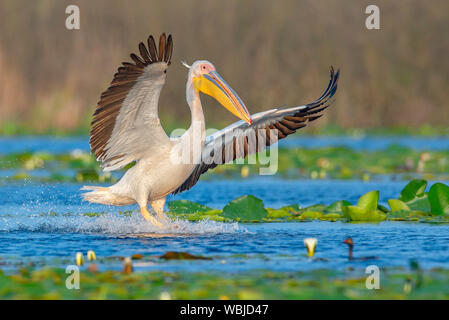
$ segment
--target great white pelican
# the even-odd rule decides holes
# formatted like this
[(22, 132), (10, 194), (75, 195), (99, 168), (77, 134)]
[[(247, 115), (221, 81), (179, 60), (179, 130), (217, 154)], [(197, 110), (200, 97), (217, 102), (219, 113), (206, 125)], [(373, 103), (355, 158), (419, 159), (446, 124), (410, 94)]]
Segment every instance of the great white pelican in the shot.
[[(250, 115), (245, 105), (236, 93), (217, 72), (213, 64), (204, 60), (195, 61), (189, 68), (186, 87), (186, 99), (191, 111), (192, 125), (180, 137), (172, 138), (168, 137), (161, 125), (158, 115), (158, 101), (171, 60), (173, 47), (172, 37), (161, 34), (157, 50), (153, 36), (149, 36), (146, 47), (144, 43), (139, 44), (140, 56), (131, 53), (132, 62), (123, 62), (116, 73), (108, 89), (102, 93), (93, 117), (90, 138), (91, 150), (105, 171), (117, 170), (132, 162), (136, 162), (115, 185), (108, 187), (85, 186), (84, 199), (90, 202), (118, 206), (137, 203), (144, 218), (152, 224), (159, 227), (164, 226), (168, 220), (164, 212), (165, 198), (169, 195), (188, 190), (196, 184), (202, 174), (218, 165), (258, 152), (322, 116), (322, 112), (333, 102), (332, 98), (336, 92), (339, 72), (331, 68), (330, 81), (328, 87), (318, 99), (308, 104), (299, 106), (274, 109)], [(199, 92), (212, 96), (224, 107), (242, 120), (235, 123), (207, 137), (205, 135), (205, 121)], [(148, 202), (157, 215), (151, 214), (147, 208)]]

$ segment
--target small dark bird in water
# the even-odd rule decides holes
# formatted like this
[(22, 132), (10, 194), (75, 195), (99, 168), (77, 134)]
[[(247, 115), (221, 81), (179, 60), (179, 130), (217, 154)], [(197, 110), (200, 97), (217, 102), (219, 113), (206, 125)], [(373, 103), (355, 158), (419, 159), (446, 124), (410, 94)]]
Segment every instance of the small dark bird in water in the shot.
[(371, 256), (356, 258), (353, 257), (353, 251), (354, 243), (351, 237), (349, 237), (344, 240), (344, 243), (348, 245), (349, 249), (349, 252), (348, 259), (352, 261), (356, 260), (357, 261), (373, 260), (377, 260), (379, 258), (376, 256)]

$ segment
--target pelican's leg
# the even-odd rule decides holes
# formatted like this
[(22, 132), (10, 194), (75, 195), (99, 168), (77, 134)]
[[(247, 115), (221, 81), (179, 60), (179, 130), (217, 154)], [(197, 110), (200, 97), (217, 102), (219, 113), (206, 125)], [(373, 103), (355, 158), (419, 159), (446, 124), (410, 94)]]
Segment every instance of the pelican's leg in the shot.
[(163, 224), (157, 220), (154, 216), (150, 214), (146, 207), (147, 206), (142, 206), (140, 207), (142, 216), (149, 222), (153, 225), (154, 225), (161, 228), (163, 227)]
[(163, 198), (157, 200), (151, 201), (150, 200), (150, 204), (156, 213), (159, 220), (163, 222), (167, 222), (170, 220), (164, 212), (164, 208), (166, 199), (166, 197)]

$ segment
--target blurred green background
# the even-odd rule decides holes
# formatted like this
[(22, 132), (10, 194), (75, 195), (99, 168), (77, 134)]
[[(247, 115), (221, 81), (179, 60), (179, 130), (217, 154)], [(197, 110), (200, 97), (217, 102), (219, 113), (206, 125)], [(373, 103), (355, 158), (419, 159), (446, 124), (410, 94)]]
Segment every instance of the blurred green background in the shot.
[[(363, 128), (396, 127), (421, 128), (446, 128), (449, 117), (449, 60), (448, 23), (449, 1), (435, 0), (430, 3), (418, 0), (386, 1), (362, 1), (358, 0), (336, 1), (319, 0), (289, 1), (250, 0), (244, 1), (146, 1), (98, 0), (94, 1), (18, 0), (0, 0), (0, 133), (87, 133), (91, 116), (101, 92), (107, 87), (120, 63), (129, 60), (129, 53), (138, 51), (136, 45), (150, 34), (171, 33), (174, 38), (174, 55), (160, 103), (160, 112), (164, 125), (170, 128), (189, 125), (190, 115), (185, 99), (185, 82), (188, 71), (180, 64), (181, 59), (191, 63), (198, 59), (207, 59), (214, 63), (221, 74), (245, 101), (251, 113), (274, 107), (307, 103), (319, 96), (327, 85), (330, 64), (341, 68), (342, 76), (335, 106), (313, 127)], [(209, 126), (223, 126), (237, 120), (211, 98), (204, 97), (206, 119)], [(70, 31), (65, 28), (65, 7), (70, 4), (78, 4), (81, 14), (81, 29)], [(381, 30), (365, 29), (365, 7), (370, 4), (379, 5), (381, 13)]]

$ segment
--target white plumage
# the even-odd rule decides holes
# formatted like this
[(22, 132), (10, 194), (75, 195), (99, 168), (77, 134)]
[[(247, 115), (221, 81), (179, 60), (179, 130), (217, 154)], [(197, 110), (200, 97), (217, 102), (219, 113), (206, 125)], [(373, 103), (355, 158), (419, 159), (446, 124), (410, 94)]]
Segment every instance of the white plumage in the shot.
[[(336, 91), (339, 74), (331, 70), (331, 79), (328, 87), (320, 98), (309, 104), (296, 107), (269, 110), (255, 114), (251, 117), (242, 101), (237, 95), (217, 73), (214, 66), (209, 61), (197, 61), (190, 66), (186, 86), (186, 99), (191, 111), (192, 123), (189, 129), (179, 138), (169, 138), (161, 126), (158, 115), (158, 102), (171, 58), (173, 45), (171, 35), (167, 39), (164, 33), (160, 38), (158, 51), (152, 36), (148, 37), (148, 48), (142, 43), (138, 44), (141, 56), (131, 55), (135, 63), (124, 63), (118, 70), (109, 88), (102, 94), (93, 118), (90, 143), (93, 152), (105, 171), (116, 170), (134, 161), (136, 162), (117, 183), (109, 187), (84, 187), (88, 192), (84, 194), (84, 199), (91, 202), (112, 205), (126, 205), (138, 203), (143, 216), (154, 225), (162, 226), (168, 220), (163, 211), (166, 196), (190, 189), (204, 172), (221, 164), (262, 150), (321, 116), (321, 112), (331, 104), (331, 99)], [(205, 138), (205, 122), (199, 92), (214, 96), (226, 109), (243, 119)], [(148, 202), (156, 212), (157, 218), (150, 214), (147, 209)]]

